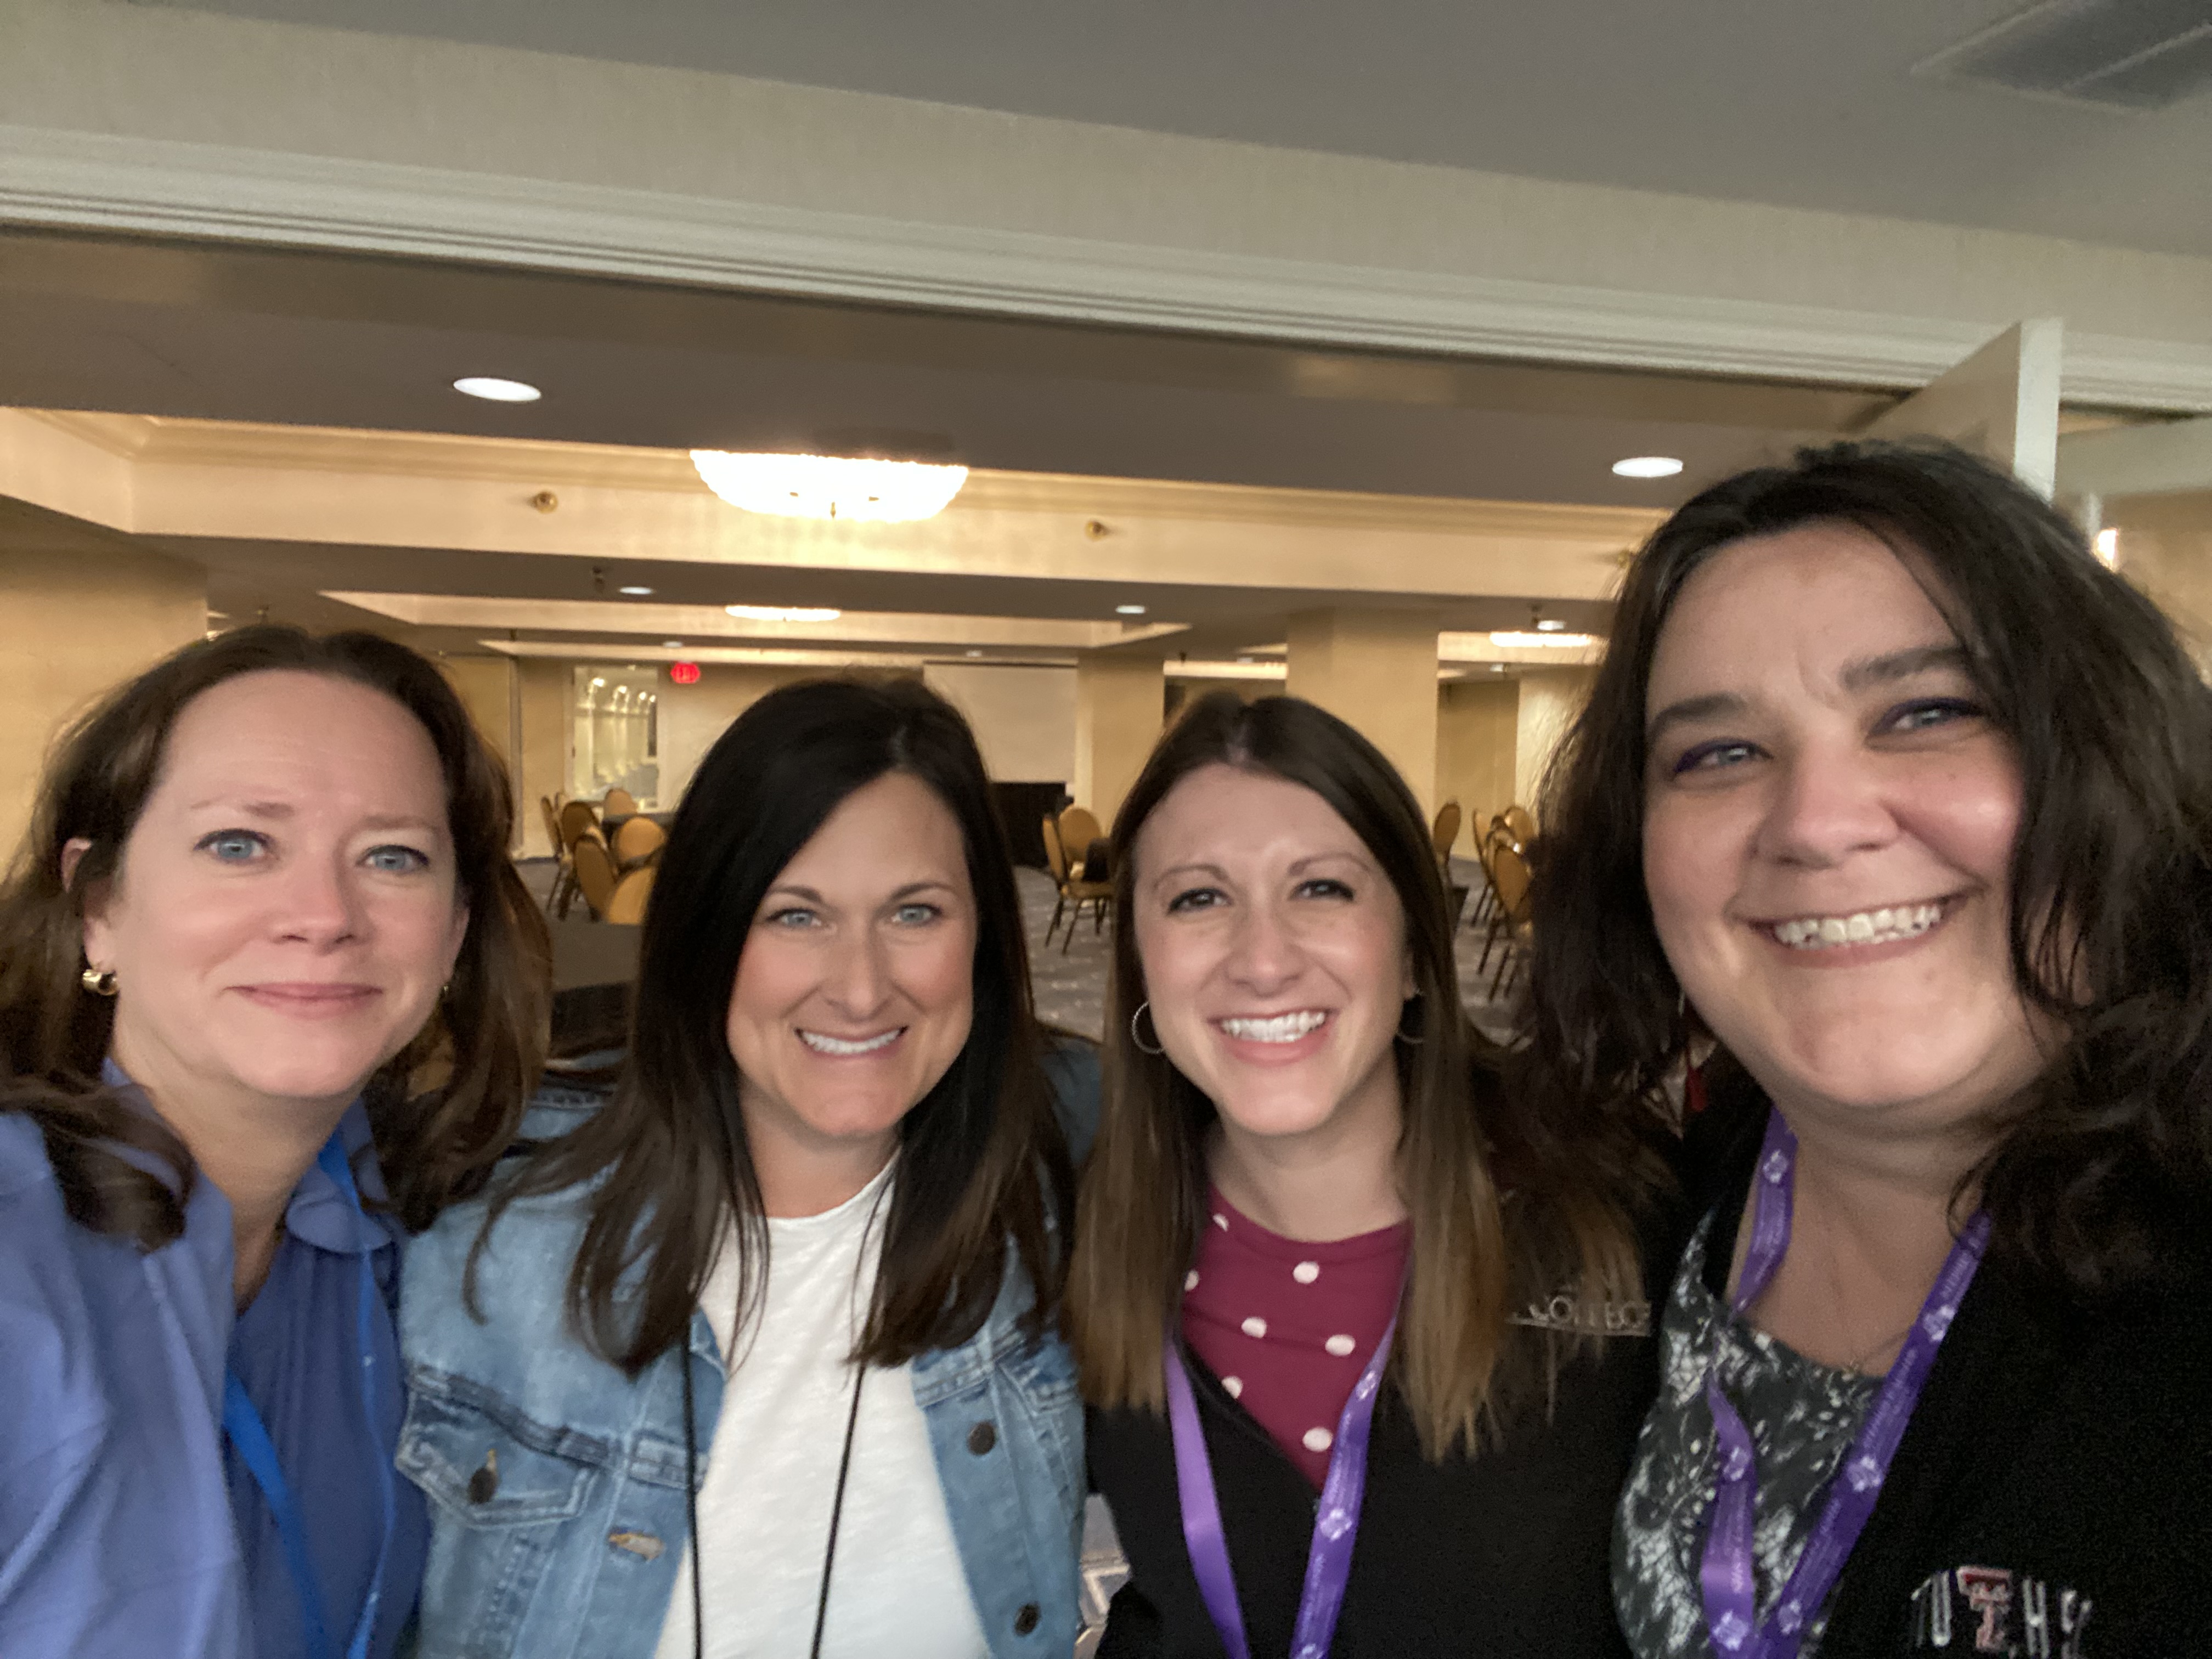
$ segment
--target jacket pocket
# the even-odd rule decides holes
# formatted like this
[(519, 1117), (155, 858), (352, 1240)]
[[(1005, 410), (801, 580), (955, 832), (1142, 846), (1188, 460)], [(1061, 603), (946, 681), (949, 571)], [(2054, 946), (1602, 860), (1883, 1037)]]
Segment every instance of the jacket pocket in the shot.
[(401, 1433), (396, 1466), (424, 1491), (443, 1519), (477, 1527), (526, 1525), (572, 1519), (582, 1511), (595, 1469), (610, 1462), (610, 1449), (592, 1437), (531, 1420), (495, 1392), (464, 1380), (417, 1367), (410, 1370), (409, 1407)]
[(589, 1599), (588, 1576), (566, 1570), (597, 1483), (607, 1479), (608, 1447), (594, 1438), (532, 1420), (500, 1394), (471, 1380), (417, 1366), (410, 1370), (410, 1397), (395, 1463), (428, 1498), (432, 1532), (420, 1603), (420, 1659), (501, 1659), (527, 1652), (535, 1659), (561, 1659), (573, 1651), (551, 1632), (574, 1633)]

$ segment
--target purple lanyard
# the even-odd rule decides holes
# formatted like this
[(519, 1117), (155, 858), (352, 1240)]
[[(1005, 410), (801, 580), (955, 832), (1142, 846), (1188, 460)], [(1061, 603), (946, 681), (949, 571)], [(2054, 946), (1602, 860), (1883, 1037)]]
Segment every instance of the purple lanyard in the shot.
[[(1372, 1418), (1395, 1327), (1395, 1315), (1343, 1407), (1318, 1508), (1290, 1659), (1324, 1659), (1331, 1644), (1346, 1589), (1363, 1497)], [(1165, 1377), (1181, 1510), (1188, 1556), (1204, 1601), (1230, 1659), (1250, 1659), (1209, 1459), (1191, 1382), (1175, 1332), (1170, 1331), (1165, 1346)]]
[[(1824, 1605), (1870, 1515), (1934, 1361), (1984, 1253), (1991, 1228), (1987, 1213), (1978, 1212), (1959, 1237), (1841, 1466), (1822, 1512), (1779, 1599), (1763, 1623), (1757, 1619), (1753, 1540), (1757, 1474), (1753, 1437), (1721, 1388), (1717, 1364), (1708, 1369), (1705, 1390), (1716, 1431), (1718, 1467), (1700, 1574), (1708, 1629), (1715, 1651), (1733, 1659), (1796, 1659), (1809, 1619)], [(1739, 1316), (1762, 1292), (1784, 1259), (1790, 1239), (1796, 1139), (1778, 1111), (1771, 1111), (1754, 1186), (1751, 1236), (1732, 1310)]]

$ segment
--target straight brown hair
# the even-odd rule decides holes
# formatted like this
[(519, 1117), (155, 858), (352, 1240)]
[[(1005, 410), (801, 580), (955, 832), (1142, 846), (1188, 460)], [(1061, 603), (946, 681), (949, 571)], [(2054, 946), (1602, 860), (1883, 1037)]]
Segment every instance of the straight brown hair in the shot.
[(477, 1237), (477, 1254), (514, 1199), (586, 1188), (587, 1219), (568, 1283), (570, 1320), (590, 1348), (633, 1376), (684, 1336), (728, 1225), (735, 1220), (740, 1329), (765, 1285), (769, 1237), (739, 1102), (740, 1078), (726, 1035), (740, 955), (769, 888), (841, 802), (860, 787), (895, 770), (917, 777), (944, 802), (961, 830), (978, 919), (970, 1036), (950, 1069), (899, 1124), (900, 1159), (869, 1316), (854, 1359), (888, 1366), (969, 1340), (990, 1311), (1012, 1261), (1026, 1273), (1036, 1295), (1024, 1323), (1039, 1335), (1056, 1320), (1073, 1178), (1042, 1060), (1013, 869), (975, 741), (958, 712), (915, 679), (804, 681), (771, 692), (740, 715), (713, 745), (684, 795), (664, 849), (643, 924), (627, 1060), (611, 1100), (581, 1127), (542, 1149), (496, 1195)]
[[(363, 1094), (392, 1212), (409, 1230), (425, 1229), (446, 1206), (479, 1190), (518, 1127), (544, 1060), (551, 992), (546, 927), (508, 857), (513, 814), (507, 774), (478, 737), (460, 700), (433, 664), (404, 646), (362, 631), (316, 637), (292, 627), (257, 624), (191, 644), (112, 692), (60, 736), (0, 901), (0, 1111), (21, 1112), (40, 1126), (69, 1214), (82, 1226), (154, 1250), (180, 1236), (195, 1170), (183, 1143), (158, 1120), (123, 1103), (101, 1081), (116, 1004), (80, 984), (86, 899), (118, 878), (125, 844), (158, 779), (175, 720), (202, 693), (241, 675), (285, 670), (348, 681), (387, 695), (421, 724), (437, 753), (468, 927), (446, 999), (421, 1032), (367, 1082)], [(76, 838), (90, 842), (69, 883), (62, 879), (63, 849)]]
[(1401, 899), (1415, 989), (1395, 1051), (1404, 1112), (1399, 1167), (1412, 1228), (1410, 1268), (1391, 1374), (1431, 1459), (1474, 1449), (1522, 1405), (1544, 1399), (1560, 1360), (1591, 1335), (1514, 1323), (1516, 1311), (1566, 1291), (1580, 1304), (1644, 1297), (1634, 1217), (1660, 1178), (1656, 1161), (1626, 1121), (1599, 1115), (1553, 1125), (1521, 1109), (1501, 1082), (1497, 1050), (1467, 1019), (1460, 999), (1445, 891), (1421, 811), (1401, 777), (1372, 744), (1342, 720), (1300, 699), (1276, 696), (1246, 703), (1222, 691), (1195, 703), (1159, 744), (1117, 815), (1113, 969), (1107, 1006), (1103, 1120), (1082, 1182), (1069, 1293), (1070, 1325), (1087, 1397), (1097, 1407), (1164, 1409), (1164, 1348), (1206, 1214), (1205, 1143), (1218, 1115), (1212, 1103), (1164, 1057), (1136, 1044), (1131, 1017), (1146, 997), (1133, 917), (1139, 835), (1146, 821), (1182, 780), (1213, 763), (1279, 778), (1314, 790), (1360, 838)]

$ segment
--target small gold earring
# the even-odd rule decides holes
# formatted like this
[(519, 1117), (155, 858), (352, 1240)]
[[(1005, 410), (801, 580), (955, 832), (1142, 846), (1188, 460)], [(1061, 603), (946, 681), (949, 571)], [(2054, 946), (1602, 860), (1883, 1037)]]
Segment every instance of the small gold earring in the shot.
[(101, 969), (88, 965), (82, 970), (80, 976), (81, 984), (87, 992), (106, 998), (113, 998), (117, 994), (117, 976), (112, 969)]

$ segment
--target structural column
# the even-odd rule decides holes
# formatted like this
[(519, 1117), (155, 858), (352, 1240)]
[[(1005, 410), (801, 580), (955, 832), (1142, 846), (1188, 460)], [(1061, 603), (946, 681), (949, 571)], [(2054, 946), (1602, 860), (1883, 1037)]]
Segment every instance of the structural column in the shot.
[(130, 538), (19, 502), (0, 499), (0, 841), (12, 848), (27, 824), (45, 757), (57, 732), (106, 691), (170, 652), (204, 635), (207, 626), (205, 575), (198, 567), (143, 548)]
[(1085, 651), (1078, 653), (1076, 672), (1076, 736), (1074, 775), (1071, 786), (1076, 804), (1090, 809), (1109, 828), (1160, 735), (1164, 698), (1164, 684), (1160, 660), (1118, 653)]
[(1289, 619), (1287, 692), (1325, 708), (1362, 732), (1401, 772), (1425, 814), (1435, 810), (1437, 729), (1438, 617), (1431, 611), (1334, 609), (1292, 614)]

